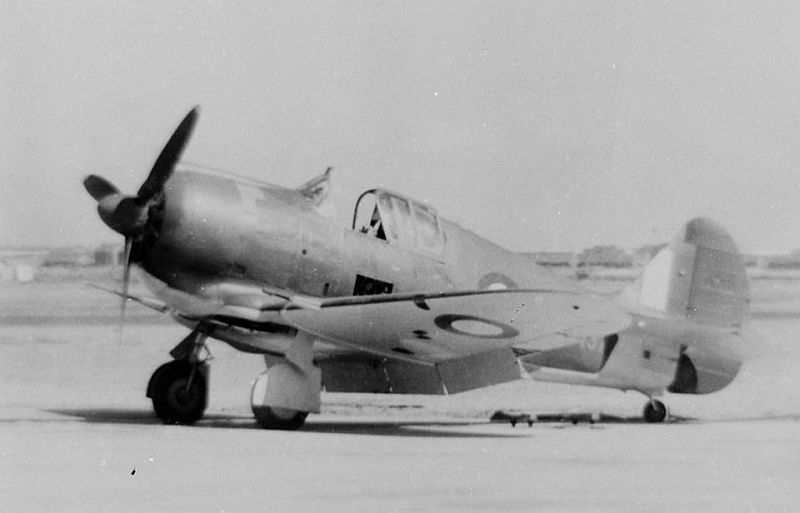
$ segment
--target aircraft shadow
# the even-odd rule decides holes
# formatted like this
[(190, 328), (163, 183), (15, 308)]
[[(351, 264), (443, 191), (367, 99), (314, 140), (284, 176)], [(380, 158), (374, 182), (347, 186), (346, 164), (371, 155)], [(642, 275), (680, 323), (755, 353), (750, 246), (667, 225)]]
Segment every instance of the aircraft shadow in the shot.
[[(303, 428), (296, 433), (320, 433), (404, 437), (449, 438), (512, 438), (530, 434), (526, 422), (519, 422), (515, 429), (507, 422), (492, 422), (508, 432), (470, 432), (469, 427), (484, 426), (488, 423), (482, 420), (449, 421), (413, 420), (330, 420), (311, 416)], [(75, 408), (71, 409), (46, 409), (47, 412), (77, 419), (89, 424), (163, 425), (150, 409), (102, 408)], [(590, 414), (571, 413), (562, 415), (556, 414), (538, 415), (534, 425), (558, 428), (574, 425), (589, 425), (595, 428), (617, 424), (648, 424), (640, 417), (621, 417), (603, 414), (593, 419)], [(252, 416), (238, 414), (209, 413), (197, 424), (179, 428), (192, 429), (244, 429), (269, 433), (258, 425)], [(671, 417), (666, 424), (728, 423), (735, 422), (800, 420), (800, 413), (788, 413), (724, 419), (699, 419), (687, 417)], [(51, 422), (54, 420), (40, 420), (40, 422)]]
[[(443, 421), (349, 420), (338, 420), (334, 421), (313, 419), (313, 415), (297, 433), (319, 433), (406, 437), (449, 438), (511, 438), (520, 436), (524, 433), (475, 433), (463, 429), (472, 426), (485, 425), (486, 421)], [(115, 408), (78, 408), (76, 409), (48, 409), (47, 412), (79, 419), (91, 424), (163, 425), (150, 410)], [(231, 415), (210, 413), (204, 416), (202, 420), (192, 426), (181, 426), (186, 429), (248, 429), (256, 431), (271, 432), (260, 427), (252, 417), (243, 415)]]
[[(477, 420), (454, 421), (406, 420), (330, 420), (311, 416), (305, 426), (297, 432), (406, 437), (452, 438), (504, 438), (521, 436), (527, 433), (527, 424), (521, 420), (514, 429), (509, 422), (495, 422), (500, 428), (507, 427), (510, 431), (503, 433), (478, 433), (467, 430), (471, 427), (485, 425), (487, 421)], [(48, 409), (47, 412), (79, 419), (87, 423), (98, 424), (161, 425), (161, 421), (149, 409), (99, 408), (78, 408), (74, 409)], [(602, 414), (593, 418), (589, 413), (570, 413), (566, 414), (538, 414), (533, 425), (553, 427), (566, 427), (572, 425), (592, 425), (600, 429), (603, 425), (625, 424), (648, 424), (640, 417), (625, 417)], [(187, 429), (244, 429), (269, 432), (259, 427), (252, 416), (236, 414), (209, 413), (201, 421)], [(665, 423), (670, 424), (722, 423), (773, 420), (800, 420), (800, 413), (747, 416), (723, 419), (703, 419), (673, 416)]]

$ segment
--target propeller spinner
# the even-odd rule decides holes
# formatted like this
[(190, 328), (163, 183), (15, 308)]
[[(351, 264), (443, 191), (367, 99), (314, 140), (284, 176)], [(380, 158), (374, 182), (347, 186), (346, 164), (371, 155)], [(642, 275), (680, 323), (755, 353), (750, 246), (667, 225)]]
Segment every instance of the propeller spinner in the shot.
[(125, 237), (125, 257), (123, 275), (123, 290), (120, 322), (122, 326), (129, 284), (131, 251), (135, 238), (144, 233), (151, 204), (163, 189), (165, 183), (169, 180), (194, 128), (199, 112), (199, 106), (195, 106), (185, 117), (178, 126), (158, 156), (147, 178), (135, 196), (122, 194), (111, 182), (97, 175), (88, 175), (83, 182), (86, 190), (97, 202), (98, 214), (105, 224)]

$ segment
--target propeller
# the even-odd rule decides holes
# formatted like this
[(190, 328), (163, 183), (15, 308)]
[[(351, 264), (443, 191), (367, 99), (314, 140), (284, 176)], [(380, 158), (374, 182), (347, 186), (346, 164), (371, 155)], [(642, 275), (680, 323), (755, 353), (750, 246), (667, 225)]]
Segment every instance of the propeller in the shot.
[(89, 175), (84, 181), (84, 185), (87, 191), (98, 202), (108, 196), (119, 194), (119, 190), (114, 185), (104, 178), (94, 175)]
[(133, 243), (133, 237), (125, 237), (124, 257), (123, 278), (122, 282), (123, 286), (121, 299), (119, 325), (119, 336), (121, 340), (125, 316), (125, 312), (129, 287), (130, 273), (130, 259)]
[(149, 174), (135, 196), (125, 195), (109, 181), (97, 175), (88, 175), (83, 182), (85, 189), (97, 202), (98, 214), (105, 224), (125, 237), (125, 252), (122, 284), (123, 288), (122, 302), (120, 312), (120, 334), (124, 318), (129, 284), (132, 247), (136, 239), (144, 233), (147, 224), (150, 208), (163, 189), (165, 184), (173, 174), (176, 165), (193, 131), (199, 112), (199, 106), (195, 106), (182, 120), (158, 156)]

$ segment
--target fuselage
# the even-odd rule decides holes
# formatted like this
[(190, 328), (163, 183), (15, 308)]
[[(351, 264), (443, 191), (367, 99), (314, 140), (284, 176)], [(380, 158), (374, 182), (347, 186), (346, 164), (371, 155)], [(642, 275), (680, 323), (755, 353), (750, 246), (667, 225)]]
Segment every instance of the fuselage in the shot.
[(423, 208), (433, 217), (433, 226), (437, 232), (425, 242), (422, 236), (414, 236), (414, 230), (422, 231), (422, 221), (414, 209), (405, 221), (416, 218), (416, 223), (405, 227), (405, 235), (377, 237), (359, 230), (357, 226), (345, 228), (318, 213), (313, 204), (295, 190), (248, 183), (242, 180), (196, 172), (183, 171), (175, 174), (166, 184), (161, 205), (163, 209), (153, 241), (142, 253), (140, 264), (147, 272), (171, 286), (193, 294), (203, 295), (203, 289), (217, 282), (250, 282), (316, 297), (402, 292), (464, 290), (519, 287), (578, 291), (577, 285), (556, 276), (537, 265), (528, 257), (508, 251), (475, 234), (439, 217), (429, 208), (385, 191), (377, 191), (386, 208), (382, 212), (386, 226), (393, 214), (400, 225), (400, 213), (391, 214), (390, 198), (410, 204), (410, 209)]

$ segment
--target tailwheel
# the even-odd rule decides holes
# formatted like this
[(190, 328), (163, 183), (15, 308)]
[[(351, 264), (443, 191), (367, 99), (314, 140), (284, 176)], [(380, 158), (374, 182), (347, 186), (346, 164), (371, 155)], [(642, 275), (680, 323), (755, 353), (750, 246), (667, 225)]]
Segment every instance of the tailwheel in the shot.
[(666, 407), (663, 402), (652, 398), (645, 406), (643, 412), (643, 417), (646, 422), (651, 423), (662, 423), (667, 417), (668, 412)]
[(252, 410), (257, 421), (260, 426), (266, 429), (296, 430), (304, 425), (308, 412), (294, 410), (286, 408), (263, 406), (253, 406)]
[(170, 361), (159, 367), (152, 376), (148, 385), (147, 394), (152, 400), (155, 413), (164, 423), (173, 424), (194, 424), (202, 417), (207, 405), (208, 381), (208, 365), (201, 363), (192, 363), (185, 359)]

